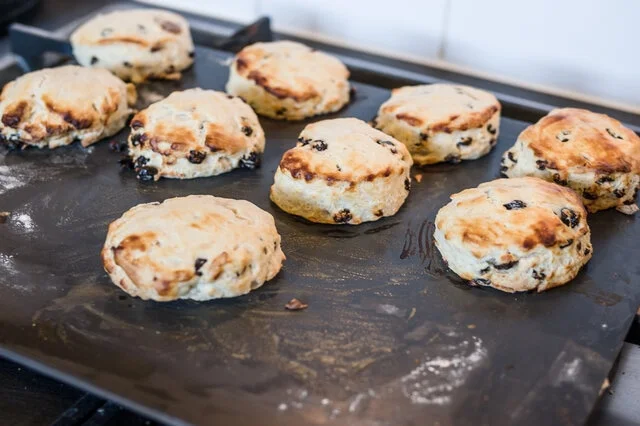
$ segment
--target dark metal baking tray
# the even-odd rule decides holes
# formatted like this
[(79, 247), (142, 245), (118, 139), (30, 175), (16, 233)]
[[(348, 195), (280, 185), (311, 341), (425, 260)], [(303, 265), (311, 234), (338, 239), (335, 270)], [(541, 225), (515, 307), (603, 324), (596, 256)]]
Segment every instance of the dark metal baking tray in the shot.
[[(293, 146), (300, 130), (311, 121), (348, 115), (370, 120), (389, 94), (386, 89), (354, 82), (357, 91), (353, 102), (340, 113), (295, 124), (261, 119), (268, 140), (262, 167), (256, 171), (238, 170), (218, 177), (186, 181), (164, 180), (146, 185), (137, 181), (131, 172), (119, 172), (118, 155), (110, 152), (106, 140), (86, 149), (75, 146), (48, 151), (0, 152), (0, 209), (12, 212), (0, 229), (0, 353), (54, 377), (86, 389), (164, 422), (231, 425), (356, 424), (368, 425), (461, 424), (580, 424), (585, 421), (621, 346), (640, 301), (637, 241), (640, 229), (635, 219), (609, 210), (588, 217), (593, 232), (594, 258), (571, 284), (545, 293), (512, 295), (468, 286), (447, 272), (432, 243), (433, 218), (450, 194), (496, 177), (501, 154), (528, 123), (506, 110), (498, 144), (492, 153), (479, 160), (455, 165), (443, 164), (413, 171), (424, 175), (397, 216), (358, 226), (314, 225), (283, 213), (269, 201), (268, 190), (282, 152)], [(110, 283), (98, 258), (108, 223), (136, 204), (189, 194), (204, 194), (247, 199), (274, 215), (288, 258), (281, 273), (264, 287), (241, 298), (200, 303), (183, 301), (161, 304), (130, 298)], [(142, 88), (145, 99), (193, 86), (223, 90), (229, 54), (198, 47), (196, 64), (180, 82), (155, 83)], [(283, 305), (294, 296), (309, 303), (307, 311), (286, 312)], [(125, 141), (126, 131), (108, 140)]]

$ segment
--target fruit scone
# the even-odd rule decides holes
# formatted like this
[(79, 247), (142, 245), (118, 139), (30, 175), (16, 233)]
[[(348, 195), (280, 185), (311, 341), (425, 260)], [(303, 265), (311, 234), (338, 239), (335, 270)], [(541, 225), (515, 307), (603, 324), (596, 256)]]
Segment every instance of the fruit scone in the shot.
[(583, 202), (590, 213), (614, 207), (622, 213), (633, 214), (639, 209), (635, 203), (636, 192), (640, 183), (640, 137), (618, 121), (603, 114), (597, 114), (584, 109), (565, 108), (554, 110), (534, 124), (526, 128), (519, 136), (514, 146), (503, 154), (501, 172), (508, 177), (534, 176), (570, 187), (580, 194)]
[(101, 255), (105, 269), (113, 283), (132, 296), (159, 301), (168, 301), (180, 299), (206, 300), (239, 296), (259, 287), (278, 273), (285, 258), (280, 245), (281, 239), (272, 216), (248, 201), (220, 198), (208, 195), (191, 195), (133, 207), (110, 225)]
[(410, 152), (416, 165), (425, 165), (443, 162), (457, 163), (463, 160), (477, 159), (487, 154), (496, 144), (499, 130), (501, 106), (497, 99), (489, 92), (466, 86), (447, 84), (433, 84), (429, 85), (408, 86), (394, 89), (391, 98), (381, 105), (373, 126), (394, 137), (405, 144)]
[(122, 79), (136, 83), (142, 82), (148, 79), (179, 79), (182, 71), (193, 64), (194, 47), (188, 22), (182, 16), (168, 11), (153, 9), (129, 9), (102, 14), (90, 19), (73, 32), (70, 38), (75, 58), (82, 66), (108, 69)]
[(5, 85), (0, 96), (0, 139), (15, 147), (29, 146), (54, 148), (79, 142), (84, 146), (90, 145), (101, 139), (114, 134), (122, 129), (132, 112), (130, 106), (136, 101), (136, 93), (133, 85), (125, 83), (106, 70), (69, 65), (30, 72)]
[(156, 180), (161, 177), (185, 179), (218, 175), (239, 167), (252, 169), (259, 166), (266, 139), (263, 130), (254, 111), (239, 98), (211, 90), (189, 89), (181, 92), (174, 92), (166, 98), (137, 113), (130, 122), (131, 132), (128, 143), (129, 147), (129, 164), (136, 172), (139, 180)]
[(338, 111), (350, 100), (349, 70), (337, 58), (313, 49), (300, 43), (288, 41), (278, 41), (266, 43), (256, 43), (241, 50), (236, 56), (231, 66), (229, 78), (225, 89), (228, 93), (241, 97), (253, 107), (258, 114), (277, 119), (298, 120), (313, 116)]
[(271, 200), (286, 212), (300, 216), (314, 222), (333, 224), (357, 224), (396, 214), (409, 194), (411, 183), (409, 174), (412, 163), (411, 156), (403, 144), (356, 118), (343, 118), (317, 122), (306, 126), (299, 136), (297, 145), (284, 154), (276, 172), (271, 192)]
[(586, 212), (578, 195), (572, 190), (535, 177), (524, 177), (511, 179), (498, 179), (452, 195), (450, 203), (440, 209), (436, 216), (434, 238), (436, 246), (452, 271), (472, 285), (490, 286), (506, 292), (537, 290), (538, 292), (562, 285), (573, 279), (581, 268), (592, 256), (592, 248)]

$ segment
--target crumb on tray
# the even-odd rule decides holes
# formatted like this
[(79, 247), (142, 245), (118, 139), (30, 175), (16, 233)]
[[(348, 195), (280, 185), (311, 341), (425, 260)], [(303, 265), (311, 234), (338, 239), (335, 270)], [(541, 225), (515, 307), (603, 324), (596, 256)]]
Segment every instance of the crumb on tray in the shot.
[(293, 298), (285, 305), (285, 309), (290, 310), (302, 310), (307, 308), (308, 304), (304, 303), (299, 300), (295, 298)]

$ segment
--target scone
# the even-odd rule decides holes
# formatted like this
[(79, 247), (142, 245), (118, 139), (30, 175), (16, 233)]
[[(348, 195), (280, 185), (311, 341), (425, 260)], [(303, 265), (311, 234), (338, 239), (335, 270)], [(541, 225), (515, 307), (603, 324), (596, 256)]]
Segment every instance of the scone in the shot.
[(288, 41), (258, 43), (248, 46), (239, 52), (232, 63), (226, 89), (228, 93), (241, 97), (253, 107), (258, 114), (277, 119), (299, 120), (316, 115), (338, 111), (350, 100), (349, 71), (338, 59), (299, 43)]
[(248, 201), (227, 199), (206, 195), (192, 195), (185, 197), (168, 199), (161, 203), (152, 203), (135, 206), (110, 225), (101, 254), (105, 270), (116, 285), (132, 296), (159, 301), (168, 301), (180, 299), (206, 300), (239, 296), (259, 287), (278, 273), (285, 258), (280, 246), (281, 239), (276, 229), (273, 217)]
[(436, 216), (434, 238), (436, 246), (452, 271), (473, 285), (490, 286), (506, 292), (537, 290), (538, 292), (562, 285), (574, 278), (580, 269), (592, 257), (592, 248), (586, 212), (578, 195), (570, 189), (533, 177), (511, 179), (500, 179), (482, 184), (475, 188), (465, 190), (450, 197), (452, 201), (441, 209)]
[(635, 203), (636, 191), (640, 183), (640, 137), (613, 118), (581, 109), (564, 108), (554, 110), (535, 124), (528, 127), (520, 134), (514, 146), (505, 153), (502, 160), (501, 172), (508, 177), (534, 176), (563, 185), (569, 186), (582, 196), (582, 200), (589, 212), (595, 212), (614, 207), (626, 214), (633, 214), (639, 209)]
[(131, 165), (135, 170), (139, 179), (144, 180), (158, 179), (163, 177), (184, 179), (217, 175), (241, 167), (253, 169), (259, 165), (265, 142), (265, 136), (256, 115), (250, 107), (239, 98), (229, 96), (224, 93), (210, 90), (190, 89), (180, 92), (176, 92), (136, 114), (130, 123), (131, 131), (128, 142)]
[(497, 142), (500, 120), (501, 105), (493, 95), (485, 91), (465, 86), (445, 84), (433, 84), (429, 85), (409, 86), (393, 89), (391, 98), (381, 105), (377, 116), (373, 123), (375, 127), (403, 142), (409, 149), (416, 165), (425, 165), (443, 162), (457, 163), (463, 160), (472, 160), (486, 155)]
[(405, 146), (396, 140), (355, 118), (344, 118), (322, 121), (306, 126), (300, 135), (297, 145), (285, 153), (276, 172), (271, 192), (271, 200), (286, 212), (303, 217), (313, 222), (333, 224), (358, 224), (362, 222), (378, 220), (382, 217), (394, 215), (403, 204), (410, 190), (410, 171), (412, 160)]
[(102, 14), (86, 22), (73, 32), (70, 39), (76, 60), (83, 66), (105, 68), (125, 80), (137, 83), (153, 78), (162, 79), (180, 79), (181, 71), (193, 64), (194, 48), (188, 22), (181, 16), (167, 11), (151, 9), (129, 9)]
[(87, 146), (103, 138), (114, 134), (124, 127), (132, 111), (128, 106), (135, 102), (136, 95), (134, 86), (126, 84), (106, 70), (85, 68), (77, 66), (62, 66), (28, 73), (5, 85), (0, 96), (0, 134), (2, 140), (14, 146), (30, 146), (55, 148), (79, 141), (83, 146)]

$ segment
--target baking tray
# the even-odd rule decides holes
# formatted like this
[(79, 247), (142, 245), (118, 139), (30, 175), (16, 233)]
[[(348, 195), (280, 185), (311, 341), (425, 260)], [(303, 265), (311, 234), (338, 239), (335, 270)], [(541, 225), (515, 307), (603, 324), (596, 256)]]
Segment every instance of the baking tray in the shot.
[[(320, 119), (353, 116), (369, 121), (389, 94), (388, 90), (354, 81), (356, 96), (340, 113), (294, 124), (260, 118), (268, 139), (262, 167), (256, 171), (238, 170), (217, 177), (184, 181), (166, 179), (150, 184), (139, 183), (130, 171), (121, 171), (107, 141), (126, 141), (126, 131), (86, 149), (76, 145), (54, 150), (0, 151), (0, 209), (12, 212), (0, 229), (0, 353), (44, 373), (113, 400), (160, 421), (174, 424), (269, 425), (329, 424), (385, 425), (450, 424), (582, 424), (592, 409), (640, 303), (638, 247), (640, 228), (635, 219), (610, 210), (589, 216), (595, 256), (571, 284), (545, 293), (514, 295), (468, 286), (448, 272), (434, 247), (432, 220), (450, 194), (497, 177), (500, 157), (528, 123), (506, 109), (496, 149), (484, 158), (456, 165), (442, 164), (412, 171), (424, 175), (396, 216), (357, 226), (315, 225), (284, 213), (269, 201), (268, 194), (281, 154), (293, 146), (304, 125)], [(185, 301), (159, 304), (131, 298), (111, 284), (98, 258), (108, 224), (134, 205), (189, 194), (208, 194), (249, 200), (274, 216), (288, 258), (280, 275), (245, 297), (201, 303)], [(227, 79), (229, 54), (198, 46), (196, 63), (179, 82), (156, 83), (140, 88), (145, 100), (194, 86), (222, 90)], [(284, 311), (284, 304), (294, 296), (310, 304), (301, 312)]]

